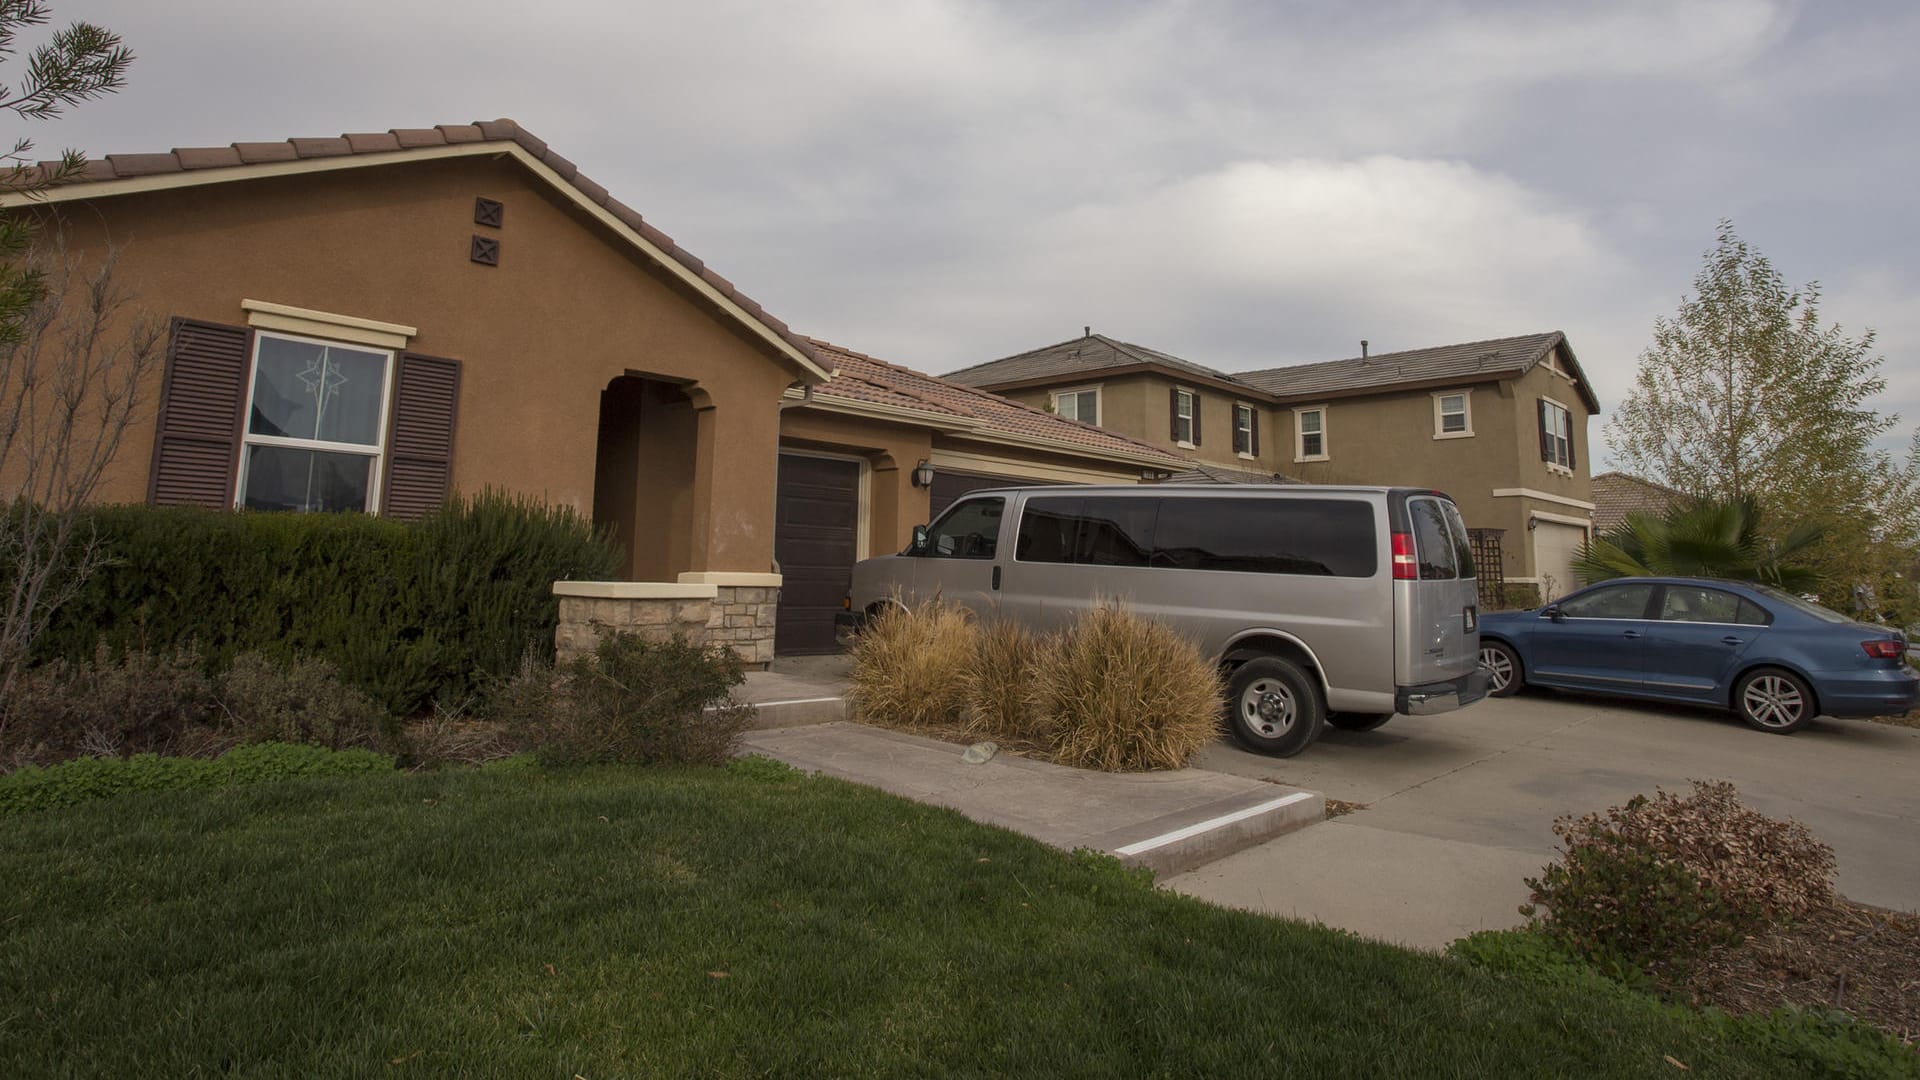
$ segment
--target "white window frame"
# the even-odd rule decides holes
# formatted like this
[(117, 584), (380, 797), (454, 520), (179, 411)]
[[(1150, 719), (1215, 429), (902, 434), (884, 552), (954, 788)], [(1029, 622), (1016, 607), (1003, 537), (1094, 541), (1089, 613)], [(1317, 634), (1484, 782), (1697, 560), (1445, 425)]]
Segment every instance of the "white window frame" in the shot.
[[(1456, 439), (1473, 437), (1471, 390), (1460, 390), (1436, 391), (1432, 394), (1434, 409), (1434, 439)], [(1457, 415), (1462, 416), (1465, 426), (1461, 431), (1448, 432), (1444, 428), (1444, 420), (1449, 414), (1444, 411), (1444, 399), (1457, 397), (1462, 400), (1462, 409)]]
[(1097, 427), (1100, 426), (1103, 413), (1103, 403), (1100, 384), (1061, 389), (1050, 392), (1050, 404), (1055, 414), (1060, 415), (1060, 400), (1065, 397), (1074, 397), (1091, 392), (1094, 396), (1094, 418), (1090, 421), (1077, 417), (1072, 418)]
[(1242, 432), (1240, 421), (1243, 414), (1248, 420), (1245, 430), (1247, 450), (1236, 450), (1237, 457), (1248, 460), (1257, 460), (1257, 455), (1253, 452), (1255, 427), (1257, 423), (1255, 419), (1255, 407), (1249, 403), (1236, 401), (1233, 406), (1233, 433), (1235, 441), (1238, 441)]
[[(250, 346), (247, 391), (241, 421), (241, 451), (238, 455), (235, 495), (235, 508), (244, 508), (246, 504), (246, 485), (251, 446), (264, 446), (351, 454), (371, 458), (367, 502), (363, 512), (377, 515), (381, 504), (382, 484), (397, 363), (397, 350), (368, 344), (256, 329)], [(339, 347), (365, 353), (377, 353), (385, 356), (377, 442), (370, 445), (253, 434), (250, 430), (258, 373), (260, 345), (267, 338), (294, 341), (326, 347)]]
[[(1564, 438), (1567, 461), (1573, 460), (1572, 443), (1572, 428), (1571, 424), (1572, 410), (1563, 403), (1543, 395), (1541, 400), (1551, 407), (1559, 409), (1566, 421), (1566, 431)], [(1573, 468), (1556, 460), (1546, 460), (1542, 462), (1550, 473), (1571, 477), (1575, 474)]]
[[(1177, 420), (1185, 420), (1185, 435), (1181, 438), (1176, 427), (1176, 446), (1185, 449), (1195, 449), (1197, 445), (1193, 438), (1196, 417), (1198, 409), (1198, 392), (1184, 388), (1175, 387), (1176, 398), (1175, 413)], [(1186, 407), (1186, 411), (1183, 415), (1179, 409), (1183, 403)]]
[[(1329, 460), (1328, 414), (1329, 410), (1327, 404), (1296, 407), (1292, 409), (1294, 424), (1295, 447), (1294, 462), (1299, 463)], [(1318, 413), (1319, 419), (1320, 453), (1311, 455), (1305, 453), (1304, 441), (1307, 433), (1302, 430), (1302, 416), (1308, 413)]]

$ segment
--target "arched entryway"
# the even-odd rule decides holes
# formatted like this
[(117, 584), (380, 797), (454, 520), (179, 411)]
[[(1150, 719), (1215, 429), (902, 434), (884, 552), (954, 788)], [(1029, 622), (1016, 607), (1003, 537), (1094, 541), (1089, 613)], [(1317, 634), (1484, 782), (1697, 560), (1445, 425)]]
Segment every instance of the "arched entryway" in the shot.
[(627, 554), (624, 577), (636, 581), (674, 581), (680, 573), (692, 568), (697, 421), (694, 403), (681, 384), (629, 374), (612, 379), (601, 393), (593, 505), (593, 524), (609, 531)]

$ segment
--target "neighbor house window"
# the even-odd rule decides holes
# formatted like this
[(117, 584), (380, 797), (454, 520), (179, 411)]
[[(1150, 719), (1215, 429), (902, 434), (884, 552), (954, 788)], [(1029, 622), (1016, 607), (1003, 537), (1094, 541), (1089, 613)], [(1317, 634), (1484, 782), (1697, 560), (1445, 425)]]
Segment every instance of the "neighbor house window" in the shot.
[(1564, 406), (1549, 399), (1542, 398), (1539, 402), (1539, 416), (1541, 456), (1550, 469), (1572, 470), (1574, 462), (1571, 434), (1571, 412)]
[(1100, 422), (1099, 413), (1099, 388), (1085, 388), (1058, 392), (1052, 394), (1052, 403), (1056, 414), (1064, 418), (1098, 426)]
[(1294, 409), (1296, 437), (1296, 447), (1295, 462), (1323, 460), (1328, 459), (1326, 425), (1326, 406)]
[(1185, 447), (1197, 447), (1200, 442), (1200, 424), (1197, 392), (1175, 388), (1171, 395), (1171, 437), (1175, 443)]
[(393, 352), (308, 338), (256, 332), (236, 503), (258, 510), (367, 511), (377, 507)]
[(1259, 452), (1258, 441), (1258, 419), (1256, 410), (1251, 405), (1236, 403), (1234, 409), (1234, 449), (1236, 454), (1247, 457), (1257, 457)]
[(1438, 393), (1433, 394), (1435, 413), (1435, 438), (1456, 438), (1472, 436), (1469, 393), (1464, 391)]

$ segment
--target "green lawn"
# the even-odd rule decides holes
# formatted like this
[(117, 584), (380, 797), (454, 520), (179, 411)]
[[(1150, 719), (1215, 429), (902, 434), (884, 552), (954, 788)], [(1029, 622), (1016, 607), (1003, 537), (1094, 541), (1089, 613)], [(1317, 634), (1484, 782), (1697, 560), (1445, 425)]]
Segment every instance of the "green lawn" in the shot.
[(743, 1075), (1680, 1076), (1668, 1054), (1699, 1076), (1788, 1076), (1795, 1067), (1724, 1040), (1725, 1028), (1623, 993), (1548, 988), (1305, 925), (1222, 910), (1143, 886), (1104, 861), (1071, 858), (1018, 836), (851, 785), (750, 766), (721, 770), (512, 770), (300, 780), (224, 790), (140, 794), (0, 821), (0, 1076), (586, 1076)]

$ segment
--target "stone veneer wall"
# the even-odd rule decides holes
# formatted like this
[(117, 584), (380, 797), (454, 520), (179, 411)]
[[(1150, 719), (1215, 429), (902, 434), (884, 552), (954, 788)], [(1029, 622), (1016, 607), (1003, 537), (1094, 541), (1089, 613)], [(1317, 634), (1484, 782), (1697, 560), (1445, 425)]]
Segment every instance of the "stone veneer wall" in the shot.
[(678, 633), (691, 643), (724, 645), (732, 648), (749, 668), (764, 669), (773, 658), (774, 625), (780, 590), (776, 587), (751, 587), (684, 584), (608, 582), (555, 582), (554, 591), (559, 600), (559, 619), (555, 634), (556, 660), (562, 663), (592, 651), (606, 633), (633, 633), (649, 640), (664, 641)]

